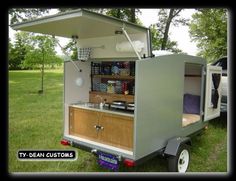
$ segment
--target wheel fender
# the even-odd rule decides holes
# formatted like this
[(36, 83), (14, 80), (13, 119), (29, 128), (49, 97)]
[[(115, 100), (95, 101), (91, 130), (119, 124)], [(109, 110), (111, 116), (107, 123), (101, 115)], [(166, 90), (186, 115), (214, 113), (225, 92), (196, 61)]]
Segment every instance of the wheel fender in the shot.
[(191, 145), (191, 139), (188, 137), (176, 137), (178, 138), (173, 138), (169, 140), (168, 141), (166, 146), (164, 152), (165, 155), (176, 156), (180, 145), (182, 144), (186, 144)]

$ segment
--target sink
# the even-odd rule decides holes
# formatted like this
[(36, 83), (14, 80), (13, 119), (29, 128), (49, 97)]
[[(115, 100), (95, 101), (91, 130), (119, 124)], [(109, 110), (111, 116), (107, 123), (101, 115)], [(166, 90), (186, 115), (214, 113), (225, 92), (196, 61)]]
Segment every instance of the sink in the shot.
[(84, 106), (90, 108), (98, 108), (99, 110), (99, 107), (100, 109), (99, 104), (95, 103), (84, 103)]
[(86, 102), (78, 102), (73, 104), (76, 105), (81, 106), (87, 108), (102, 109), (106, 109), (105, 106), (100, 107), (100, 104), (96, 103)]

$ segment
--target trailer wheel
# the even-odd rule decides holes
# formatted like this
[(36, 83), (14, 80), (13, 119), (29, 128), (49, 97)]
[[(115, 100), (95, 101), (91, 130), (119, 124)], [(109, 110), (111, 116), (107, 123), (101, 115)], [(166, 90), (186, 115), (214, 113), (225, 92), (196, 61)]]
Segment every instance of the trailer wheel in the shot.
[(190, 158), (190, 151), (189, 146), (185, 144), (181, 144), (179, 148), (178, 149), (177, 155), (176, 156), (172, 156), (168, 158), (168, 170), (171, 172), (176, 172), (185, 173), (187, 170), (189, 164)]

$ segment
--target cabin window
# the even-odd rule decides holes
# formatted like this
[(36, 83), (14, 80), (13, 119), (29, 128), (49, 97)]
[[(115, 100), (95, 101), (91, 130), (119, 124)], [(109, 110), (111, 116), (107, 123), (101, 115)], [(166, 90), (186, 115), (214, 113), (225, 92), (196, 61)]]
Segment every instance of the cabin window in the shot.
[(219, 94), (218, 91), (219, 83), (220, 85), (221, 74), (214, 73), (212, 74), (212, 78), (211, 91), (212, 89), (211, 94), (211, 105), (214, 109), (218, 107)]
[(202, 66), (198, 64), (188, 63), (185, 64), (184, 84), (183, 104), (183, 108), (182, 125), (184, 127), (200, 121), (200, 117), (201, 111), (200, 112), (201, 104), (201, 81), (202, 75), (201, 77), (202, 71)]

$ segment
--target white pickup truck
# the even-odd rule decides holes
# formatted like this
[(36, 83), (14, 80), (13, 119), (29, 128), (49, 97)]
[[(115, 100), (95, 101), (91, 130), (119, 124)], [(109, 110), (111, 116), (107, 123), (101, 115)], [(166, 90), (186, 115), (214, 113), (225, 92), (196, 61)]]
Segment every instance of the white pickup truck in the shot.
[(221, 92), (222, 96), (221, 101), (221, 112), (227, 112), (227, 89), (228, 85), (227, 68), (227, 57), (223, 57), (221, 58), (216, 61), (212, 63), (212, 65), (221, 66), (222, 68), (222, 88)]

